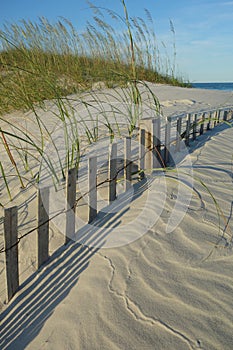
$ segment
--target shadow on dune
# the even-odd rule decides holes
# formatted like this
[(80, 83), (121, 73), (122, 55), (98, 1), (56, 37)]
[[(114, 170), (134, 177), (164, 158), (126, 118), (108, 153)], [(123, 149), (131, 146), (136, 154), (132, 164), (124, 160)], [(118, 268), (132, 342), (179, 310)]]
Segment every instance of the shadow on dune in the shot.
[[(38, 334), (47, 320), (52, 314), (59, 303), (65, 299), (71, 290), (77, 283), (81, 274), (87, 269), (92, 257), (104, 244), (112, 229), (118, 227), (121, 223), (121, 218), (129, 209), (129, 203), (141, 196), (149, 184), (146, 179), (133, 186), (134, 188), (133, 196), (127, 193), (122, 194), (119, 201), (113, 204), (115, 207), (113, 211), (108, 213), (100, 212), (92, 225), (92, 229), (88, 226), (83, 228), (80, 237), (82, 245), (78, 242), (71, 242), (67, 245), (62, 247), (53, 254), (47, 263), (39, 271), (35, 273), (21, 285), (19, 294), (15, 297), (1, 316), (1, 340), (0, 345), (1, 349), (24, 349)], [(222, 124), (207, 132), (192, 143), (189, 149), (189, 154), (193, 152), (204, 145), (209, 140), (218, 133), (228, 128), (227, 124)]]
[(190, 154), (202, 147), (215, 136), (222, 132), (223, 131), (232, 127), (233, 125), (233, 119), (231, 122), (231, 127), (229, 123), (222, 123), (207, 131), (205, 131), (205, 133), (201, 135), (197, 135), (197, 139), (194, 141), (190, 141), (190, 145), (189, 152)]
[[(189, 146), (185, 146), (185, 143), (183, 139), (182, 144), (181, 151), (179, 152), (176, 151), (176, 147), (173, 141), (171, 148), (170, 158), (169, 162), (169, 166), (173, 167), (176, 166), (178, 159), (178, 163), (183, 161), (185, 157), (189, 154), (193, 154), (192, 153), (206, 145), (213, 137), (226, 130), (232, 127), (233, 127), (233, 120), (227, 123), (222, 123), (209, 130), (205, 131), (202, 135), (197, 134), (196, 139), (197, 140), (192, 140), (192, 136), (189, 142)], [(172, 139), (175, 141), (175, 138)], [(175, 160), (173, 158), (174, 156)]]
[(3, 319), (1, 329), (1, 349), (24, 349), (34, 338), (39, 332), (45, 322), (53, 312), (56, 307), (69, 293), (72, 288), (77, 282), (81, 273), (88, 267), (91, 257), (96, 253), (97, 249), (90, 250), (77, 244), (75, 244), (59, 250), (55, 254), (43, 270), (33, 274), (21, 287), (21, 292), (10, 305), (2, 314)]
[[(71, 241), (66, 245), (57, 250), (50, 258), (48, 262), (40, 270), (36, 272), (21, 285), (19, 294), (15, 297), (1, 316), (1, 334), (0, 349), (24, 349), (39, 333), (46, 321), (53, 313), (57, 305), (65, 299), (71, 290), (77, 283), (81, 274), (88, 266), (92, 258), (104, 244), (106, 238), (111, 232), (112, 228), (116, 228), (121, 222), (121, 218), (128, 209), (129, 195), (126, 191), (115, 205), (117, 205), (113, 213), (106, 213), (100, 212), (95, 221), (91, 232), (90, 229), (82, 230), (82, 245), (78, 242)], [(138, 183), (134, 189), (134, 195), (130, 199), (132, 202), (141, 196), (147, 186), (147, 179)], [(100, 226), (105, 226), (102, 230)]]

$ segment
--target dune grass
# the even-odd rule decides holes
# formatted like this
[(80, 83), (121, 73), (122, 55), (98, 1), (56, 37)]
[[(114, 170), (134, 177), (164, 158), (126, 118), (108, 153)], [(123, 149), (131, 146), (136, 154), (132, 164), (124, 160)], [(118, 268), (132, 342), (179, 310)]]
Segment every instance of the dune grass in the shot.
[[(64, 18), (59, 19), (56, 23), (52, 24), (45, 18), (39, 18), (37, 22), (23, 20), (17, 24), (5, 24), (4, 28), (0, 33), (0, 74), (1, 78), (0, 89), (0, 114), (13, 110), (31, 107), (30, 102), (38, 102), (90, 89), (95, 82), (103, 81), (107, 87), (124, 86), (131, 80), (140, 80), (177, 85), (186, 85), (182, 80), (175, 77), (175, 61), (169, 68), (167, 62), (162, 62), (154, 31), (152, 18), (149, 12), (145, 11), (145, 18), (130, 18), (124, 0), (121, 0), (125, 15), (119, 15), (108, 9), (100, 9), (90, 4), (94, 12), (93, 17), (87, 24), (83, 32), (78, 32), (70, 21)], [(117, 29), (108, 23), (109, 17), (116, 22)], [(174, 48), (174, 58), (176, 53)], [(172, 30), (174, 35), (174, 26)]]
[[(142, 114), (142, 104), (153, 110), (155, 114), (159, 112), (160, 108), (158, 99), (150, 89), (147, 82), (165, 83), (182, 86), (189, 86), (183, 80), (175, 77), (175, 43), (173, 44), (174, 52), (173, 60), (167, 57), (164, 62), (161, 58), (153, 25), (153, 21), (149, 11), (145, 10), (145, 17), (130, 18), (125, 1), (121, 0), (123, 14), (118, 14), (109, 9), (100, 9), (89, 3), (94, 15), (87, 23), (83, 32), (78, 32), (69, 20), (62, 18), (55, 23), (51, 23), (45, 18), (39, 18), (37, 22), (23, 20), (19, 23), (5, 24), (0, 34), (0, 114), (5, 126), (1, 130), (1, 141), (21, 187), (25, 187), (22, 181), (23, 171), (39, 182), (41, 159), (45, 161), (56, 183), (59, 179), (53, 161), (45, 151), (45, 144), (51, 142), (57, 155), (62, 178), (65, 177), (66, 169), (79, 165), (80, 156), (85, 152), (86, 145), (98, 140), (100, 135), (107, 134), (112, 140), (116, 134), (120, 135), (123, 128), (131, 136)], [(63, 132), (63, 141), (66, 151), (65, 160), (61, 159), (58, 148), (50, 130), (41, 116), (41, 111), (48, 111), (48, 100), (52, 100), (54, 108), (50, 111), (55, 124), (60, 122)], [(32, 112), (30, 117), (38, 136), (31, 135), (26, 126), (23, 128), (21, 121), (14, 123), (5, 118), (5, 114), (15, 110), (28, 110)], [(7, 186), (8, 196), (12, 198), (4, 162), (1, 162), (0, 172)], [(126, 105), (124, 125), (118, 120), (122, 112), (122, 105)], [(98, 87), (114, 88), (114, 93), (110, 90), (96, 91)], [(174, 37), (174, 27), (171, 25), (171, 32)], [(117, 25), (109, 24), (110, 20)], [(80, 133), (86, 137), (80, 137)], [(144, 88), (143, 93), (140, 87)]]
[[(92, 4), (93, 16), (83, 32), (78, 32), (70, 21), (64, 18), (59, 19), (56, 23), (51, 23), (45, 18), (41, 18), (36, 22), (22, 20), (19, 24), (6, 24), (0, 34), (0, 138), (6, 157), (0, 161), (0, 175), (10, 201), (15, 198), (11, 185), (12, 176), (17, 177), (19, 187), (23, 188), (33, 181), (40, 182), (42, 160), (49, 169), (55, 185), (65, 178), (67, 168), (78, 167), (80, 158), (85, 152), (87, 145), (97, 141), (103, 135), (108, 135), (111, 141), (117, 135), (128, 134), (132, 136), (145, 107), (156, 113), (160, 112), (159, 101), (146, 82), (162, 83), (180, 86), (191, 86), (176, 75), (176, 58), (175, 29), (171, 21), (170, 28), (173, 39), (173, 56), (162, 56), (153, 27), (153, 21), (149, 12), (145, 9), (145, 17), (130, 18), (125, 1), (121, 0), (122, 6), (122, 14), (118, 14), (108, 9), (100, 9)], [(48, 112), (48, 100), (52, 100), (52, 107), (49, 112), (55, 126), (58, 122), (62, 126), (64, 147), (66, 154), (63, 158), (59, 152), (59, 146), (56, 142), (50, 129), (41, 115)], [(34, 125), (35, 133), (31, 133), (21, 120), (13, 123), (4, 114), (16, 110), (31, 110), (30, 123)], [(57, 165), (46, 150), (46, 143), (51, 143), (59, 164), (59, 173), (57, 169)], [(115, 88), (112, 90), (95, 91), (96, 87)], [(123, 104), (125, 116), (124, 122), (120, 121)], [(109, 17), (116, 22), (116, 27), (109, 24)], [(219, 209), (215, 202), (218, 217), (220, 217)], [(9, 176), (9, 163), (12, 170)]]

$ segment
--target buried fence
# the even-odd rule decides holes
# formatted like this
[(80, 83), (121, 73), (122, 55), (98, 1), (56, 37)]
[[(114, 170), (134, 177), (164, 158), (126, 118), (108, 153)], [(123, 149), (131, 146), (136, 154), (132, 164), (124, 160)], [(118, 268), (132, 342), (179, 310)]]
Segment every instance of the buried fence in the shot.
[[(139, 126), (137, 163), (138, 173), (142, 177), (145, 169), (149, 171), (158, 168), (166, 168), (169, 164), (172, 165), (171, 153), (170, 151), (172, 146), (178, 153), (181, 149), (182, 138), (187, 146), (206, 131), (210, 130), (220, 123), (232, 119), (233, 113), (232, 109), (210, 111), (201, 113), (189, 114), (185, 116), (173, 117), (169, 117), (165, 125), (161, 125), (161, 118), (141, 120)], [(4, 209), (4, 231), (5, 247), (1, 252), (5, 252), (6, 270), (6, 288), (7, 294), (6, 296), (8, 303), (19, 289), (20, 285), (19, 280), (18, 257), (18, 244), (22, 238), (34, 231), (37, 231), (37, 266), (38, 270), (49, 258), (49, 226), (50, 220), (49, 216), (50, 194), (49, 188), (38, 188), (37, 199), (38, 205), (37, 214), (37, 227), (18, 238), (18, 208), (15, 206)], [(124, 174), (124, 190), (126, 191), (131, 187), (132, 173), (131, 140), (129, 136), (124, 139), (124, 157), (123, 166), (119, 171), (117, 163), (117, 142), (111, 143), (109, 147), (108, 162), (108, 175), (106, 180), (102, 182), (108, 184), (108, 202), (112, 203), (116, 198), (117, 179), (119, 172), (123, 170)], [(66, 215), (65, 230), (66, 232), (64, 244), (68, 243), (70, 239), (69, 232), (75, 232), (75, 225), (74, 214), (76, 207), (76, 192), (77, 168), (68, 170), (66, 178), (66, 206), (63, 211)], [(88, 160), (88, 190), (86, 194), (88, 197), (88, 223), (90, 223), (97, 217), (98, 213), (97, 191), (100, 184), (97, 184), (97, 156), (91, 156)]]

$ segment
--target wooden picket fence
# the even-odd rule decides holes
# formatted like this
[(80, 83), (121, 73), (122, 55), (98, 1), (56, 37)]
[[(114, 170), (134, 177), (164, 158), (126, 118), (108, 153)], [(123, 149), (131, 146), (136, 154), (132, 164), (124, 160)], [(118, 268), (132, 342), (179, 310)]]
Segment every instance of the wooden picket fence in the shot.
[[(233, 114), (232, 109), (219, 110), (190, 114), (182, 116), (168, 118), (166, 124), (162, 126), (160, 118), (150, 119), (144, 119), (140, 121), (138, 140), (139, 144), (137, 161), (138, 163), (138, 170), (142, 172), (146, 169), (164, 168), (168, 166), (171, 160), (170, 147), (175, 147), (175, 151), (179, 152), (181, 148), (181, 140), (183, 139), (186, 146), (189, 146), (190, 142), (206, 131), (210, 130), (220, 123), (230, 120)], [(18, 236), (18, 208), (14, 206), (9, 208), (5, 208), (4, 217), (5, 260), (6, 262), (6, 280), (7, 302), (11, 299), (19, 289), (18, 246), (19, 241)], [(37, 196), (38, 203), (37, 234), (37, 264), (38, 270), (49, 258), (49, 222), (49, 188), (39, 188)], [(68, 170), (66, 178), (66, 231), (65, 244), (69, 242), (69, 232), (75, 231), (75, 223), (72, 211), (75, 211), (76, 203), (76, 192), (77, 170), (76, 168)], [(91, 156), (88, 161), (88, 223), (92, 222), (98, 216), (97, 201), (97, 156)], [(111, 204), (116, 198), (116, 191), (118, 170), (117, 167), (117, 143), (114, 142), (110, 145), (108, 159), (108, 200)], [(123, 168), (124, 172), (125, 190), (127, 191), (131, 185), (131, 137), (126, 137), (124, 141), (124, 164)], [(165, 142), (160, 142), (162, 138)], [(163, 137), (161, 135), (163, 129)]]

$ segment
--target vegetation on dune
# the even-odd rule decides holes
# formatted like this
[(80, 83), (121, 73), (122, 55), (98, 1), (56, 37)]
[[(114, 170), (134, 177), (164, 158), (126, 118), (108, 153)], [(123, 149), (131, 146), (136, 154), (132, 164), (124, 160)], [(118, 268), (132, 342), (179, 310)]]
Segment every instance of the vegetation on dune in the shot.
[[(171, 60), (167, 56), (162, 61), (153, 27), (153, 22), (150, 14), (146, 9), (145, 13), (146, 19), (140, 18), (130, 18), (124, 1), (122, 0), (124, 11), (123, 17), (108, 9), (100, 9), (91, 4), (94, 14), (91, 22), (87, 22), (85, 30), (81, 33), (77, 31), (72, 23), (64, 18), (53, 24), (44, 18), (40, 18), (37, 23), (23, 20), (18, 24), (6, 24), (0, 34), (0, 113), (30, 107), (32, 102), (37, 102), (90, 89), (95, 82), (104, 82), (107, 87), (125, 86), (128, 81), (139, 80), (176, 85), (188, 85), (175, 76), (175, 63), (170, 64)], [(107, 22), (108, 16), (116, 23), (117, 30)], [(174, 59), (176, 54), (174, 45)], [(174, 35), (174, 26), (172, 30)]]
[[(151, 112), (150, 116), (157, 115), (160, 111), (160, 103), (147, 82), (163, 83), (180, 86), (191, 86), (176, 75), (176, 59), (175, 28), (170, 20), (170, 28), (173, 39), (172, 58), (168, 54), (164, 42), (165, 55), (161, 54), (154, 30), (153, 20), (149, 12), (145, 9), (145, 19), (140, 17), (130, 17), (124, 0), (120, 0), (123, 10), (123, 16), (108, 9), (100, 9), (90, 3), (94, 15), (82, 33), (78, 32), (69, 20), (62, 18), (55, 23), (50, 23), (46, 18), (41, 18), (36, 22), (22, 20), (19, 24), (5, 24), (0, 33), (0, 116), (0, 145), (5, 155), (0, 162), (0, 192), (4, 192), (11, 202), (17, 194), (12, 179), (18, 178), (18, 187), (24, 188), (41, 180), (42, 161), (49, 170), (55, 186), (64, 178), (67, 170), (79, 166), (81, 156), (85, 153), (87, 145), (97, 141), (103, 134), (113, 140), (116, 134), (120, 136), (128, 134), (132, 136), (143, 113), (143, 109)], [(10, 119), (5, 118), (4, 114), (12, 110), (31, 110), (30, 117)], [(53, 100), (49, 116), (52, 120), (54, 129), (47, 127), (47, 109), (45, 100)], [(95, 82), (101, 82), (100, 87), (119, 87), (113, 91), (94, 92), (93, 87)], [(58, 123), (61, 128), (58, 145), (53, 137), (53, 132)], [(202, 183), (214, 201), (219, 218), (221, 213), (214, 198), (207, 187)], [(60, 144), (64, 147), (62, 157), (59, 152)], [(50, 148), (54, 151), (55, 159), (50, 155)], [(49, 152), (46, 153), (46, 144), (50, 144)], [(116, 24), (116, 26), (109, 24), (108, 18)], [(7, 204), (0, 201), (0, 206), (4, 207)], [(67, 95), (82, 92), (72, 97)], [(84, 99), (88, 95), (91, 101)], [(42, 109), (35, 108), (39, 104)], [(88, 94), (82, 93), (88, 90)], [(122, 114), (125, 119), (121, 120)], [(74, 99), (76, 104), (74, 109)]]
[[(100, 9), (90, 3), (93, 13), (92, 22), (87, 22), (85, 30), (79, 33), (71, 22), (63, 18), (53, 24), (43, 17), (36, 22), (23, 20), (18, 24), (5, 24), (3, 30), (0, 30), (0, 116), (2, 123), (0, 127), (0, 141), (7, 156), (0, 164), (0, 174), (4, 180), (10, 200), (12, 198), (9, 177), (6, 169), (11, 167), (11, 176), (17, 176), (20, 187), (24, 187), (33, 179), (40, 182), (41, 161), (45, 162), (50, 171), (55, 184), (65, 177), (66, 170), (74, 166), (78, 168), (81, 155), (84, 153), (87, 145), (96, 141), (103, 135), (108, 135), (112, 142), (115, 135), (132, 135), (145, 108), (156, 115), (160, 110), (159, 102), (147, 82), (163, 83), (186, 86), (184, 82), (175, 75), (176, 48), (173, 44), (174, 55), (173, 60), (166, 56), (163, 60), (157, 44), (157, 39), (153, 29), (153, 21), (149, 12), (145, 9), (145, 18), (131, 18), (128, 13), (125, 1), (121, 0), (124, 14), (120, 15), (108, 9)], [(65, 158), (61, 158), (51, 132), (41, 114), (43, 110), (48, 111), (46, 101), (52, 99), (54, 108), (50, 110), (53, 125), (62, 124), (63, 142), (65, 149)], [(13, 122), (4, 117), (5, 113), (14, 110), (30, 110), (30, 125), (33, 124), (33, 134), (29, 133), (26, 118), (24, 126), (21, 120)], [(57, 165), (46, 151), (48, 141), (53, 147), (59, 163), (60, 174), (55, 170)], [(93, 88), (102, 87), (119, 87), (116, 89), (97, 93)], [(85, 98), (87, 94), (91, 100), (87, 102)], [(124, 122), (119, 121), (124, 113)], [(174, 26), (170, 26), (174, 37)], [(109, 24), (109, 17), (114, 25)], [(38, 103), (42, 110), (37, 109)], [(69, 95), (77, 92), (76, 96)], [(75, 99), (75, 109), (73, 104)]]

